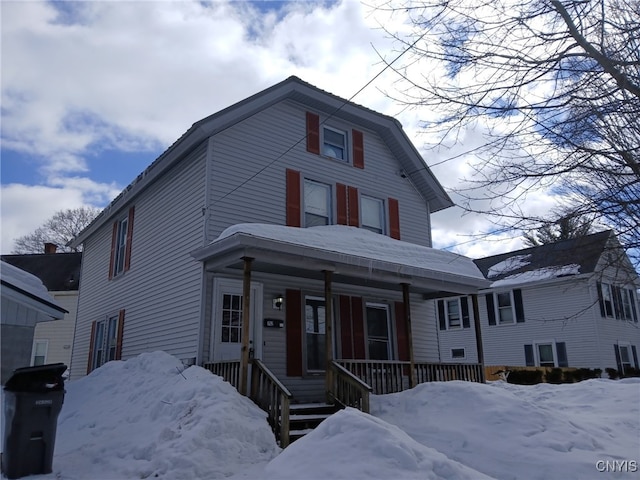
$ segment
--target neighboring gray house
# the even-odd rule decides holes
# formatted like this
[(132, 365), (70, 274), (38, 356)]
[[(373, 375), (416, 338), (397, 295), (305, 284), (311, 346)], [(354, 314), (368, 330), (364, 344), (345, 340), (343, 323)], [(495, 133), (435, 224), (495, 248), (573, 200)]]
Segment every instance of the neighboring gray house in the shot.
[[(491, 288), (480, 291), (478, 310), (485, 364), (504, 366), (562, 366), (624, 370), (638, 367), (638, 351), (640, 344), (639, 313), (637, 290), (640, 285), (637, 274), (612, 231), (606, 231), (582, 237), (474, 260), (491, 284)], [(435, 302), (439, 320), (439, 340), (441, 360), (474, 359), (477, 351), (471, 302), (466, 297), (441, 299)]]
[(261, 361), (291, 392), (293, 402), (314, 400), (325, 397), (325, 370), (333, 358), (378, 362), (376, 369), (405, 362), (438, 362), (437, 329), (429, 299), (444, 294), (470, 295), (489, 284), (469, 258), (432, 249), (430, 215), (453, 204), (396, 120), (328, 93), (292, 77), (198, 122), (131, 183), (71, 244), (84, 244), (78, 313), (70, 378), (78, 378), (111, 359), (125, 359), (147, 351), (164, 350), (188, 363), (212, 364), (250, 357)]
[(33, 341), (34, 329), (37, 323), (46, 322), (63, 318), (66, 310), (51, 297), (43, 284), (37, 277), (3, 261), (0, 268), (1, 296), (1, 367), (0, 380), (3, 385), (9, 378), (14, 369), (30, 365), (31, 353)]
[(36, 276), (40, 279), (53, 299), (67, 311), (62, 319), (49, 322), (38, 323), (35, 328), (30, 365), (37, 365), (53, 363), (63, 363), (70, 367), (72, 344), (76, 318), (82, 253), (56, 253), (54, 244), (45, 244), (45, 253), (39, 254), (2, 255), (2, 260)]

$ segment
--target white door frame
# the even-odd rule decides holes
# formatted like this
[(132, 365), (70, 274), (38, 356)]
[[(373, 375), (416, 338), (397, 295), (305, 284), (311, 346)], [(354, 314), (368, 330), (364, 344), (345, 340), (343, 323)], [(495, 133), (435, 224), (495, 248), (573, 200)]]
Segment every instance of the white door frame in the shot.
[[(221, 352), (215, 347), (218, 341), (218, 337), (221, 333), (221, 318), (222, 296), (227, 293), (243, 295), (243, 281), (239, 279), (222, 278), (216, 277), (213, 281), (211, 322), (210, 349), (213, 361), (236, 360), (240, 360), (242, 343), (238, 343), (238, 352), (237, 357), (231, 358), (221, 358)], [(262, 283), (256, 282), (251, 282), (251, 303), (250, 346), (253, 350), (253, 354), (255, 358), (262, 358), (262, 349), (263, 345), (262, 336), (263, 300), (263, 287)]]

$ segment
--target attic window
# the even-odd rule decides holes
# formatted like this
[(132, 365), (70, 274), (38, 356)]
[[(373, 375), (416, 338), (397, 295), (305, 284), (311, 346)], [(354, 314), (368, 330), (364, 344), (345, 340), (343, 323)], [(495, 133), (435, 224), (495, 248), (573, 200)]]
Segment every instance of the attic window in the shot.
[(323, 155), (341, 160), (347, 160), (347, 137), (346, 132), (325, 126), (323, 128), (322, 151)]

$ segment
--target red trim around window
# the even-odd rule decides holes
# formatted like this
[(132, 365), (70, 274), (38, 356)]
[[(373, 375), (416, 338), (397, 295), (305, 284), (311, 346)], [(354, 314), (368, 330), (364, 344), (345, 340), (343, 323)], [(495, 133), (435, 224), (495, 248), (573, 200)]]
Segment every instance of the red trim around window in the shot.
[(348, 203), (348, 225), (356, 227), (359, 227), (359, 213), (358, 192), (358, 188), (350, 186), (347, 187)]
[(363, 134), (361, 131), (356, 130), (352, 130), (353, 154), (353, 166), (364, 170), (364, 157)]
[(389, 221), (390, 229), (390, 237), (400, 240), (400, 232), (399, 209), (399, 205), (398, 200), (392, 198), (388, 198)]
[(310, 112), (306, 112), (306, 128), (307, 136), (306, 140), (307, 150), (308, 151), (315, 154), (320, 154), (320, 143), (319, 120), (319, 115)]

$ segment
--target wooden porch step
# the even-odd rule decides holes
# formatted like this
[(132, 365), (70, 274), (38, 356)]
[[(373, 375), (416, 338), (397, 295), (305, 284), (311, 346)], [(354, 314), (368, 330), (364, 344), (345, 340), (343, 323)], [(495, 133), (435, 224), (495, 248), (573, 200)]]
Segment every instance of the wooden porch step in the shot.
[(309, 433), (324, 420), (341, 408), (335, 405), (324, 403), (304, 403), (302, 404), (291, 404), (289, 417), (290, 427), (289, 438), (290, 436), (290, 443), (300, 438)]

